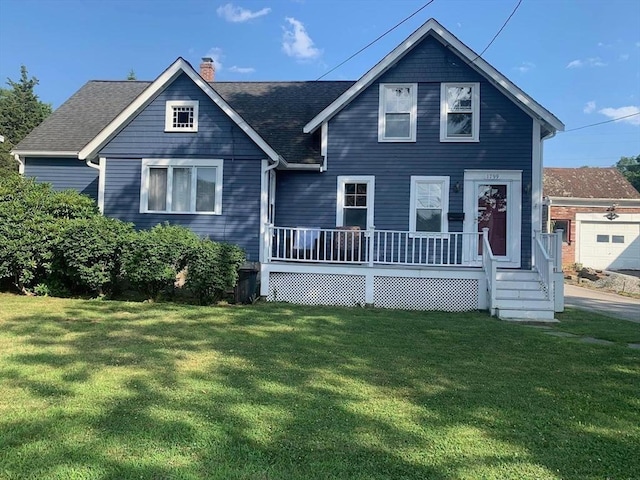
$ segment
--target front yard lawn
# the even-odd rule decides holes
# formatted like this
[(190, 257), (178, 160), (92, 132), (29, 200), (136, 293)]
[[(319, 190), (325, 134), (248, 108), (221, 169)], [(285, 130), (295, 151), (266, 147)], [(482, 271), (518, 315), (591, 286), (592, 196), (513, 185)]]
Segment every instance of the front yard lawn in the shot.
[(640, 351), (625, 346), (640, 339), (640, 325), (576, 311), (566, 313), (568, 331), (594, 336), (609, 332), (610, 345), (598, 345), (546, 334), (544, 329), (498, 321), (482, 313), (458, 314), (308, 307), (279, 304), (211, 308), (179, 305), (31, 298), (0, 294), (0, 479), (236, 479), (251, 480), (304, 479), (638, 479), (640, 454)]

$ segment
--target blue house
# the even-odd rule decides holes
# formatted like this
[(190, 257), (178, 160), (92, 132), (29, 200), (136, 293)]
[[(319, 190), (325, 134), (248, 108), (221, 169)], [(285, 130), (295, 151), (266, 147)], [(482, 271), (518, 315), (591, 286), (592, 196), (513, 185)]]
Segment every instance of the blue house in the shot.
[(432, 19), (425, 23), (356, 82), (214, 82), (212, 60), (204, 58), (199, 73), (180, 57), (152, 82), (124, 81), (90, 81), (29, 135), (13, 150), (24, 174), (51, 183), (56, 189), (73, 188), (95, 197), (102, 212), (145, 228), (166, 221), (187, 226), (200, 235), (242, 245), (249, 261), (260, 265), (261, 294), (269, 300), (314, 304), (373, 305), (384, 307), (457, 311), (487, 309), (502, 318), (550, 319), (562, 306), (561, 262), (558, 235), (542, 234), (542, 143), (565, 126), (554, 116)]

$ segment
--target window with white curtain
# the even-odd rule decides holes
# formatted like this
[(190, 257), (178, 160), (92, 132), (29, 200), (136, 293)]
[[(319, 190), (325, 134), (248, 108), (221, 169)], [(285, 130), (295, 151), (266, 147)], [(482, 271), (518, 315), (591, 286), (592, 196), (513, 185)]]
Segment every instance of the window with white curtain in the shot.
[(378, 138), (378, 142), (416, 142), (417, 102), (417, 84), (381, 84), (379, 92), (379, 105)]
[(410, 218), (409, 220), (410, 232), (448, 232), (448, 219), (447, 219), (449, 199), (449, 177), (441, 176), (411, 176), (410, 199)]
[(223, 160), (162, 159), (143, 159), (142, 166), (140, 212), (145, 213), (178, 213), (221, 214), (222, 208), (222, 194)]

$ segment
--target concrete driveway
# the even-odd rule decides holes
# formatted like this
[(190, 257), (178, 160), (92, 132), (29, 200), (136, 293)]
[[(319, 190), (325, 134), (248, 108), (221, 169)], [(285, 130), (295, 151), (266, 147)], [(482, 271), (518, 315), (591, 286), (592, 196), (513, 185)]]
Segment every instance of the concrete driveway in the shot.
[(568, 284), (564, 284), (565, 296), (565, 306), (573, 307), (585, 310), (592, 310), (614, 318), (628, 320), (636, 323), (640, 323), (640, 299), (631, 298), (613, 293), (603, 292)]

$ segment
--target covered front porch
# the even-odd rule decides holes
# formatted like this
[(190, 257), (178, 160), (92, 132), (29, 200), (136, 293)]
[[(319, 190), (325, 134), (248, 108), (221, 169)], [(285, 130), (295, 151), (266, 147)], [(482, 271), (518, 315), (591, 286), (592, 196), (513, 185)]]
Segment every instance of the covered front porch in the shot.
[(515, 281), (516, 290), (504, 282), (515, 269), (501, 269), (501, 259), (492, 253), (489, 230), (485, 228), (482, 233), (421, 233), (344, 227), (332, 229), (280, 227), (266, 225), (264, 240), (264, 260), (261, 270), (261, 295), (270, 301), (284, 301), (292, 303), (355, 306), (371, 305), (384, 308), (455, 311), (487, 310), (498, 316), (501, 308), (512, 316), (517, 308), (535, 310), (561, 311), (561, 269), (561, 235), (536, 233), (534, 240), (533, 269), (523, 271), (527, 276)]

